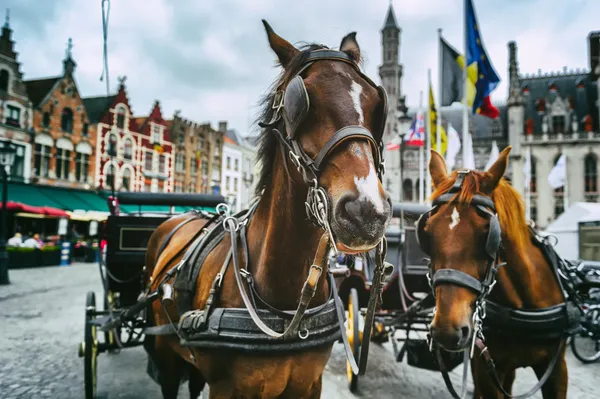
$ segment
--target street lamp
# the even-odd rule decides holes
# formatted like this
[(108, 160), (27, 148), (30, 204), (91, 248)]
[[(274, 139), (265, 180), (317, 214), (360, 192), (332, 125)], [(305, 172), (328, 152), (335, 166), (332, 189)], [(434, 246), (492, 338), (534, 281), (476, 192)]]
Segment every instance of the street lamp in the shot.
[(2, 206), (0, 218), (0, 285), (6, 285), (10, 284), (8, 272), (8, 255), (6, 251), (7, 214), (8, 169), (9, 171), (15, 161), (16, 147), (10, 142), (4, 141), (0, 141), (0, 169), (2, 176), (3, 183), (2, 192)]

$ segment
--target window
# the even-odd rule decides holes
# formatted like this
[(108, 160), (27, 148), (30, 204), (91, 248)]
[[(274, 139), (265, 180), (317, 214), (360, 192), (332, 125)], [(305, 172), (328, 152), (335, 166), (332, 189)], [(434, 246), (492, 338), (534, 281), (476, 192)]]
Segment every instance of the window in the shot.
[(584, 190), (585, 194), (594, 194), (598, 193), (598, 180), (597, 159), (594, 154), (588, 154), (584, 159)]
[(48, 127), (50, 126), (50, 113), (45, 111), (43, 115), (42, 126), (47, 128)]
[(234, 165), (234, 170), (237, 171), (239, 170), (239, 159), (235, 159), (234, 162), (235, 160)]
[(115, 179), (115, 170), (114, 165), (110, 164), (107, 168), (106, 181), (106, 187), (104, 188), (112, 188), (114, 187)]
[(39, 177), (49, 177), (49, 171), (50, 155), (51, 147), (41, 144), (36, 144), (35, 146), (34, 161), (35, 175)]
[(199, 135), (198, 138), (197, 149), (202, 150), (204, 146), (204, 137), (203, 135)]
[(56, 178), (65, 180), (68, 179), (70, 162), (70, 158), (71, 152), (68, 150), (57, 148), (56, 151)]
[[(554, 189), (554, 216), (555, 218), (562, 214), (564, 211), (564, 186)], [(554, 166), (557, 163), (561, 155), (562, 154), (559, 154), (555, 157), (554, 162)]]
[(230, 178), (228, 175), (226, 178), (226, 190), (229, 191), (230, 191)]
[(190, 161), (190, 172), (192, 176), (195, 176), (197, 172), (197, 163), (195, 158), (191, 158)]
[(153, 152), (147, 151), (145, 153), (144, 167), (146, 171), (152, 171), (153, 169)]
[(565, 116), (563, 115), (554, 115), (552, 119), (552, 124), (553, 122), (552, 128), (554, 133), (564, 133), (565, 131)]
[(77, 153), (76, 154), (75, 177), (78, 182), (85, 182), (87, 179), (89, 167), (89, 154)]
[(165, 174), (166, 172), (166, 156), (163, 154), (159, 154), (158, 157), (158, 170), (159, 174)]
[(537, 193), (537, 160), (533, 157), (531, 157), (531, 172), (530, 185), (529, 189), (531, 194), (533, 194)]
[(227, 155), (226, 162), (226, 169), (229, 170), (231, 169), (231, 158), (228, 156)]
[(537, 198), (533, 198), (531, 199), (530, 212), (530, 219), (535, 223), (537, 223), (537, 205), (536, 207)]
[(202, 168), (201, 172), (203, 177), (208, 175), (208, 162), (207, 160), (203, 160), (202, 163)]
[(20, 127), (20, 113), (21, 109), (17, 107), (11, 105), (7, 105), (6, 125), (12, 125), (10, 126)]
[(0, 91), (3, 91), (8, 92), (9, 82), (9, 74), (8, 70), (4, 69), (3, 69), (1, 70), (0, 71)]
[(176, 172), (184, 172), (184, 161), (185, 161), (183, 153), (177, 153), (176, 156), (175, 164), (175, 168)]
[(233, 181), (234, 183), (233, 192), (237, 192), (238, 190), (238, 178), (234, 178)]
[(131, 139), (128, 138), (124, 140), (123, 149), (123, 157), (128, 160), (132, 160), (133, 156), (132, 157), (133, 144)]
[(161, 143), (162, 135), (162, 126), (155, 124), (153, 124), (152, 127), (152, 143)]
[(404, 201), (410, 202), (413, 201), (413, 187), (412, 180), (410, 179), (405, 179), (403, 185), (403, 193)]
[(117, 139), (116, 135), (112, 134), (111, 133), (108, 137), (108, 141), (107, 152), (109, 156), (116, 156), (117, 152)]
[(61, 128), (64, 132), (71, 133), (73, 129), (73, 112), (70, 108), (66, 107), (65, 107), (62, 112), (61, 117)]
[(122, 180), (122, 187), (128, 190), (129, 191), (131, 191), (131, 171), (129, 168), (125, 168), (123, 171)]
[(116, 119), (116, 124), (118, 128), (123, 129), (125, 124), (125, 111), (121, 108), (119, 108), (117, 112)]
[(82, 129), (82, 135), (83, 137), (87, 137), (88, 135), (89, 125), (88, 123), (84, 123)]

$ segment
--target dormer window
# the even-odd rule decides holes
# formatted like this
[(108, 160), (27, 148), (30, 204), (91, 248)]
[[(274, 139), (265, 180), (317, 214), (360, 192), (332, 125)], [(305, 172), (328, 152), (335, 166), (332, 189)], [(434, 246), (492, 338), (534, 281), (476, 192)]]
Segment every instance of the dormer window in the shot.
[(48, 127), (50, 126), (50, 113), (48, 112), (44, 112), (43, 117), (42, 126), (47, 128)]
[(72, 133), (73, 127), (73, 112), (70, 108), (66, 107), (65, 107), (62, 112), (61, 119), (61, 128), (64, 132), (71, 133)]
[(123, 110), (119, 110), (116, 117), (116, 123), (117, 127), (121, 129), (124, 128), (125, 120), (125, 114)]
[(161, 143), (162, 135), (162, 127), (161, 125), (153, 124), (152, 127), (152, 143)]
[(553, 133), (565, 133), (565, 116), (563, 115), (556, 115), (552, 117), (552, 129)]
[(0, 91), (8, 92), (9, 82), (9, 74), (8, 70), (4, 69), (0, 70)]

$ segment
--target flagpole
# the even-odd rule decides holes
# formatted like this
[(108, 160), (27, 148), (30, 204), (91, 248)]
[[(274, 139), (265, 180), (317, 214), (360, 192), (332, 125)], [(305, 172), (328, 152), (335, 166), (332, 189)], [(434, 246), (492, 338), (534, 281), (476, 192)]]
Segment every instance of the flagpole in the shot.
[(442, 30), (441, 28), (437, 29), (438, 35), (438, 105), (436, 108), (437, 112), (436, 119), (437, 124), (436, 129), (436, 150), (443, 156), (441, 141), (441, 120), (442, 86), (442, 81), (443, 77), (442, 72), (443, 68), (442, 61), (442, 45), (441, 47)]
[(526, 157), (529, 164), (527, 173), (528, 177), (526, 180), (525, 191), (525, 195), (526, 217), (527, 223), (531, 218), (531, 193), (530, 189), (531, 181), (531, 172), (532, 168), (531, 159), (531, 146), (528, 146), (527, 151)]
[[(431, 152), (430, 150), (432, 145), (431, 140), (431, 106), (430, 102), (431, 84), (431, 69), (428, 69), (428, 95), (427, 118), (427, 133), (425, 137), (427, 148), (426, 157), (427, 155), (427, 165), (429, 165), (431, 156)], [(426, 194), (426, 200), (430, 197), (432, 192), (431, 181), (431, 177), (430, 173), (426, 173), (426, 188), (425, 186)]]
[(463, 0), (464, 36), (464, 57), (463, 80), (463, 118), (462, 141), (462, 163), (464, 168), (465, 163), (467, 155), (467, 149), (465, 144), (467, 139), (468, 131), (469, 116), (468, 95), (468, 78), (467, 74), (468, 62), (468, 42), (467, 19), (467, 0)]
[[(419, 191), (419, 203), (422, 204), (424, 203), (424, 172), (425, 165), (424, 164), (424, 153), (425, 141), (422, 146), (419, 147), (419, 185), (418, 189)], [(419, 112), (422, 116), (423, 108), (423, 92), (421, 89), (420, 93)]]

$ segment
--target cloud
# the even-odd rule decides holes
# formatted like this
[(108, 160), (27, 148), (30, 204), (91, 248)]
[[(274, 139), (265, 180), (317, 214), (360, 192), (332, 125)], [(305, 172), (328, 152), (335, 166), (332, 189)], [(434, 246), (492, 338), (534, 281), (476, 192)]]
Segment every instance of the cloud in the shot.
[[(380, 31), (387, 13), (388, 1), (334, 0), (279, 1), (275, 0), (170, 1), (166, 0), (111, 1), (108, 42), (111, 90), (115, 89), (118, 75), (127, 75), (128, 93), (136, 115), (148, 113), (155, 99), (159, 99), (167, 118), (178, 108), (188, 118), (216, 125), (218, 120), (229, 120), (229, 125), (246, 134), (255, 128), (250, 125), (257, 113), (256, 104), (280, 71), (274, 67), (275, 55), (269, 47), (261, 21), (264, 17), (281, 36), (293, 43), (316, 42), (336, 47), (347, 33), (355, 30), (365, 60), (364, 71), (376, 81), (382, 56)], [(597, 27), (597, 17), (600, 13), (600, 2), (593, 0), (571, 0), (567, 2), (536, 0), (506, 0), (500, 3), (486, 0), (474, 0), (485, 46), (502, 81), (492, 96), (494, 100), (505, 100), (507, 92), (507, 41), (517, 40), (521, 72), (534, 73), (539, 69), (557, 71), (566, 66), (573, 68), (589, 68), (586, 35)], [(60, 74), (67, 38), (72, 36), (75, 46), (73, 52), (77, 63), (76, 78), (84, 96), (101, 95), (107, 90), (99, 79), (102, 68), (102, 28), (100, 3), (75, 0), (7, 0), (16, 47), (26, 79)], [(431, 67), (433, 83), (437, 85), (437, 28), (443, 28), (444, 37), (459, 50), (463, 51), (463, 0), (394, 0), (396, 19), (402, 29), (400, 58), (403, 68), (402, 91), (411, 107), (419, 104), (419, 91), (427, 91), (427, 70)]]

